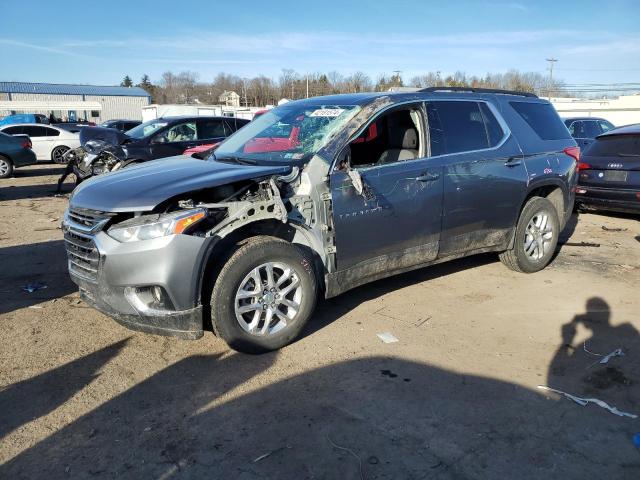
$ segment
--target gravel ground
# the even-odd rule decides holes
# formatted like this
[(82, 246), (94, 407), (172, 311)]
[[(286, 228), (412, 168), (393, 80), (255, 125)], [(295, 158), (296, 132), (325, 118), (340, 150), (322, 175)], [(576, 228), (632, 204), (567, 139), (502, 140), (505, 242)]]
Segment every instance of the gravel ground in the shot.
[[(640, 432), (640, 418), (619, 417), (594, 404), (584, 406), (536, 386), (545, 385), (583, 397), (596, 397), (625, 412), (640, 414), (640, 294), (640, 227), (636, 216), (588, 214), (573, 217), (563, 236), (565, 242), (550, 268), (528, 276), (509, 271), (492, 255), (476, 256), (370, 284), (322, 303), (302, 339), (281, 351), (255, 357), (234, 353), (210, 333), (193, 342), (131, 332), (82, 303), (66, 272), (66, 260), (59, 223), (68, 199), (53, 196), (54, 182), (62, 170), (49, 164), (18, 170), (17, 177), (0, 183), (0, 478), (232, 478), (247, 479), (520, 478), (640, 478), (640, 450), (633, 445), (632, 436)], [(606, 354), (621, 347), (625, 353), (602, 365), (593, 353)], [(386, 345), (376, 335), (390, 331), (400, 341)], [(21, 287), (37, 281), (48, 287), (28, 294)]]

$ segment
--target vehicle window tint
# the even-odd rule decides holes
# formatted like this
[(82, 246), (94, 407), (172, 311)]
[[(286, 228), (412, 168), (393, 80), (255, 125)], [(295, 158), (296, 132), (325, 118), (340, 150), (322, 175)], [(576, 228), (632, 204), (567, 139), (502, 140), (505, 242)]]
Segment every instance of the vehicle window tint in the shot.
[(478, 102), (462, 101), (436, 101), (427, 103), (427, 112), (431, 144), (431, 156), (484, 149), (489, 147), (488, 134)]
[(59, 136), (60, 134), (60, 132), (59, 131), (52, 128), (49, 128), (43, 127), (45, 130), (45, 135), (48, 136)]
[(584, 138), (594, 138), (602, 133), (599, 124), (595, 121), (584, 121)]
[(481, 111), (490, 147), (494, 147), (499, 144), (504, 136), (504, 132), (498, 121), (488, 106), (488, 105), (482, 102), (479, 102), (480, 111)]
[(221, 137), (225, 137), (226, 135), (224, 124), (222, 120), (202, 120), (198, 122), (198, 139), (209, 139)]
[(45, 127), (35, 126), (24, 126), (23, 129), (23, 133), (27, 134), (31, 137), (42, 137), (47, 136), (47, 130)]
[(637, 157), (640, 156), (640, 135), (608, 135), (595, 140), (583, 153), (585, 156)]
[(196, 132), (196, 122), (188, 122), (175, 125), (163, 132), (156, 137), (156, 142), (161, 143), (183, 142), (196, 140), (198, 138)]
[(606, 132), (610, 130), (615, 127), (609, 122), (605, 121), (598, 121), (599, 124), (602, 131), (602, 132)]
[(553, 106), (548, 103), (518, 102), (509, 102), (512, 107), (526, 122), (542, 140), (550, 140), (567, 139), (571, 137), (566, 127), (562, 122)]
[(3, 129), (3, 133), (10, 135), (22, 134), (23, 132), (23, 128), (19, 126), (13, 126), (15, 127), (10, 127)]

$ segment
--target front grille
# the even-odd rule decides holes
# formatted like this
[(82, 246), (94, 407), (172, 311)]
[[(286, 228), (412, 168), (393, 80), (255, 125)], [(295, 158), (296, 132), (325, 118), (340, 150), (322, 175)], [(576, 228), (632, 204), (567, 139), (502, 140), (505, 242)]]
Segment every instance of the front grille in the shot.
[(95, 283), (97, 282), (100, 256), (92, 236), (102, 229), (113, 215), (113, 214), (78, 208), (67, 210), (66, 219), (66, 227), (64, 230), (64, 236), (65, 244), (68, 260), (68, 268), (71, 273), (85, 280)]
[(67, 213), (69, 220), (75, 223), (91, 229), (95, 228), (99, 224), (108, 220), (113, 214), (106, 213), (93, 210), (74, 208), (70, 208)]
[(72, 230), (67, 230), (64, 235), (65, 244), (68, 258), (68, 264), (70, 272), (86, 280), (93, 282), (97, 282), (98, 270), (100, 256), (92, 237)]

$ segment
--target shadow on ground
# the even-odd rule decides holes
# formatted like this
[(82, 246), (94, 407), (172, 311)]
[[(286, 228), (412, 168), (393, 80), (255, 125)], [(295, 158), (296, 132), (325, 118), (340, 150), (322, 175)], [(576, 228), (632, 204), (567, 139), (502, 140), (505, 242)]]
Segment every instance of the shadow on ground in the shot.
[[(63, 239), (45, 242), (0, 248), (0, 314), (35, 305), (42, 302), (67, 295), (77, 290), (77, 288), (70, 279), (67, 270), (67, 259)], [(36, 283), (44, 284), (46, 288), (36, 290), (32, 293), (25, 292), (22, 287)]]
[[(342, 362), (271, 383), (255, 378), (274, 364), (278, 353), (263, 355), (192, 356), (170, 366), (85, 415), (0, 467), (0, 478), (229, 478), (326, 479), (421, 478), (453, 479), (470, 478), (566, 478), (640, 478), (640, 457), (630, 438), (638, 430), (637, 421), (617, 417), (595, 406), (581, 407), (564, 398), (549, 399), (541, 393), (505, 381), (458, 373), (426, 364), (379, 356)], [(638, 352), (638, 337), (617, 338), (631, 332), (600, 326), (611, 342)], [(72, 367), (87, 381), (100, 362), (87, 356)], [(588, 305), (589, 310), (569, 321), (569, 325), (597, 317), (605, 301), (598, 299)], [(614, 392), (600, 389), (600, 397), (623, 409), (631, 409), (631, 395), (618, 399)], [(576, 353), (572, 359), (560, 354), (554, 366), (570, 362), (583, 371), (590, 357)], [(564, 373), (552, 375), (553, 387), (563, 389)], [(627, 374), (638, 367), (637, 360), (624, 363)], [(118, 346), (100, 355), (107, 359)], [(60, 378), (60, 370), (50, 374)], [(636, 388), (634, 382), (623, 388)], [(251, 388), (244, 387), (252, 378)]]

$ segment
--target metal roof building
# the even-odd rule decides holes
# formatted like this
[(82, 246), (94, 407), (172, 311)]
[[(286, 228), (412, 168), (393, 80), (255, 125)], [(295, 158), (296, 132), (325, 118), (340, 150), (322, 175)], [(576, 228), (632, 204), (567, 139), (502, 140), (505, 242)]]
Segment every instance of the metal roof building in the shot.
[(58, 118), (71, 120), (84, 119), (98, 123), (106, 120), (123, 118), (141, 120), (142, 108), (150, 103), (150, 96), (146, 91), (138, 87), (102, 86), (17, 82), (0, 82), (0, 117), (14, 113), (41, 113), (47, 115), (52, 114)]

